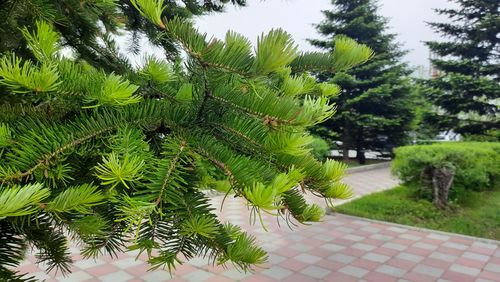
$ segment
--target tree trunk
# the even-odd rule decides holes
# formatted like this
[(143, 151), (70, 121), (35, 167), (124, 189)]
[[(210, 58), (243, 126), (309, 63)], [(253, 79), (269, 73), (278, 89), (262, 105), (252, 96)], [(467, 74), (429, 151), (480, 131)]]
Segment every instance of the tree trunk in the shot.
[(364, 150), (363, 137), (363, 132), (362, 128), (360, 128), (356, 138), (356, 157), (358, 161), (359, 164), (362, 165), (366, 164), (366, 158)]
[(344, 126), (342, 140), (342, 158), (345, 163), (347, 163), (349, 160), (350, 139), (350, 134), (349, 123), (346, 119), (344, 122)]
[(357, 155), (356, 156), (359, 163), (359, 164), (363, 165), (366, 164), (366, 160), (365, 153), (362, 147), (361, 146), (357, 146), (356, 153), (357, 151)]
[(454, 172), (451, 168), (443, 167), (441, 168), (434, 168), (433, 171), (432, 181), (433, 189), (433, 202), (436, 207), (442, 209), (447, 206), (448, 202), (449, 191), (453, 182), (454, 176)]

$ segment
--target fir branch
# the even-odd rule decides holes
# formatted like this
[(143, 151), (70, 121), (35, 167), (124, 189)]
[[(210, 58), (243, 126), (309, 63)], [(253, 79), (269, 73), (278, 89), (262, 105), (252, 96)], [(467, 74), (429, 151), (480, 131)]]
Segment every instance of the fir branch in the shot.
[(30, 175), (35, 171), (40, 168), (45, 166), (53, 159), (59, 155), (72, 148), (90, 140), (95, 137), (108, 132), (112, 130), (116, 129), (116, 125), (115, 125), (92, 132), (86, 135), (72, 141), (62, 146), (51, 152), (44, 155), (30, 168), (24, 171), (19, 171), (13, 174), (4, 176), (0, 178), (0, 182), (7, 182), (11, 180), (19, 180)]
[(292, 123), (293, 122), (293, 118), (290, 120), (285, 120), (262, 113), (254, 111), (245, 107), (238, 105), (228, 100), (221, 97), (215, 96), (214, 95), (209, 93), (208, 97), (214, 100), (227, 105), (232, 109), (236, 109), (250, 116), (255, 117), (262, 119), (263, 123), (266, 124), (274, 125), (278, 126), (278, 123), (288, 125)]
[(169, 164), (168, 169), (163, 179), (163, 181), (159, 191), (158, 196), (155, 202), (156, 205), (159, 205), (161, 203), (165, 190), (167, 187), (170, 180), (170, 177), (177, 164), (179, 160), (181, 155), (186, 147), (187, 142), (183, 140), (182, 142), (181, 140), (178, 150), (173, 159), (171, 159)]

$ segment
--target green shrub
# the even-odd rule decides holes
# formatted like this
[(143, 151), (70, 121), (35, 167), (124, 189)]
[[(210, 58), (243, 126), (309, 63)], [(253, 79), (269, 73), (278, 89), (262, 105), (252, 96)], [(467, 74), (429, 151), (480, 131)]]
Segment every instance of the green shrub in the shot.
[(392, 164), (392, 171), (404, 182), (417, 184), (421, 187), (425, 185), (422, 181), (422, 175), (426, 169), (447, 167), (453, 169), (455, 174), (452, 189), (457, 190), (467, 189), (479, 191), (484, 190), (491, 189), (498, 186), (500, 178), (500, 143), (478, 142), (455, 142), (453, 143), (440, 143), (429, 145), (421, 145), (401, 147), (395, 150), (396, 157)]
[(316, 136), (313, 136), (313, 140), (310, 144), (309, 147), (311, 148), (311, 152), (317, 159), (322, 160), (323, 160), (330, 155), (330, 151), (331, 149), (328, 143), (328, 142), (321, 138)]

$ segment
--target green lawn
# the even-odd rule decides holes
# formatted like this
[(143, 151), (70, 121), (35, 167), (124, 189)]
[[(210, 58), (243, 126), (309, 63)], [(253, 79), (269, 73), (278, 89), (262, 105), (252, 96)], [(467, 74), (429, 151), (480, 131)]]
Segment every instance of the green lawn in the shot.
[(410, 189), (404, 186), (400, 186), (393, 189), (369, 195), (337, 207), (336, 211), (342, 213), (379, 220), (414, 226), (493, 239), (500, 240), (500, 190), (485, 192), (464, 192), (460, 195), (461, 201), (457, 201), (451, 204), (449, 209), (445, 210), (440, 210), (435, 208), (430, 201), (423, 199), (419, 199), (415, 189)]

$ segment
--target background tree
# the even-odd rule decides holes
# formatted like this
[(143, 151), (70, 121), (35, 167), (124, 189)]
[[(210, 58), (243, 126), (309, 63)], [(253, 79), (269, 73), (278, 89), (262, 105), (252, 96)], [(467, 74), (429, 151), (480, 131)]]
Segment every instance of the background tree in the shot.
[(434, 88), (428, 92), (428, 98), (438, 108), (437, 113), (440, 127), (445, 130), (453, 129), (456, 133), (498, 136), (498, 128), (500, 128), (500, 114), (499, 110), (500, 102), (500, 2), (493, 0), (452, 0), (459, 6), (454, 9), (436, 9), (437, 13), (448, 16), (450, 23), (430, 23), (430, 26), (450, 41), (442, 42), (425, 42), (431, 51), (438, 56), (432, 60), (433, 65), (441, 71), (441, 75), (428, 81), (428, 85)]
[(429, 90), (429, 87), (425, 85), (425, 80), (417, 78), (413, 78), (411, 81), (411, 96), (414, 116), (410, 128), (411, 130), (409, 134), (412, 142), (431, 142), (431, 140), (435, 140), (440, 132), (439, 126), (436, 125), (440, 122), (434, 112), (435, 107), (427, 98), (427, 94)]
[(255, 50), (249, 40), (234, 32), (228, 32), (224, 40), (209, 40), (183, 18), (163, 19), (163, 0), (133, 0), (132, 5), (158, 29), (159, 33), (172, 39), (186, 54), (183, 64), (151, 57), (144, 66), (121, 75), (95, 67), (81, 57), (66, 57), (60, 52), (66, 38), (56, 30), (56, 22), (38, 21), (21, 30), (32, 59), (21, 58), (14, 52), (0, 57), (0, 83), (4, 86), (0, 99), (0, 281), (29, 280), (14, 271), (31, 247), (35, 247), (37, 259), (53, 269), (69, 272), (71, 260), (68, 250), (67, 235), (81, 244), (83, 257), (95, 257), (104, 253), (114, 255), (129, 248), (147, 253), (152, 267), (175, 268), (181, 254), (188, 259), (196, 255), (206, 256), (218, 264), (232, 263), (241, 270), (266, 261), (266, 255), (253, 238), (234, 225), (220, 222), (200, 188), (203, 174), (198, 172), (202, 159), (204, 171), (207, 164), (225, 174), (235, 196), (245, 198), (254, 218), (262, 221), (261, 212), (268, 212), (283, 218), (287, 223), (317, 221), (324, 215), (322, 209), (305, 201), (303, 193), (307, 191), (328, 200), (348, 198), (353, 194), (341, 180), (346, 165), (330, 160), (321, 163), (315, 159), (309, 146), (312, 140), (306, 129), (331, 117), (334, 111), (328, 97), (337, 94), (337, 87), (316, 82), (307, 72), (327, 68), (340, 71), (366, 61), (371, 55), (371, 49), (348, 38), (338, 38), (331, 54), (299, 53), (289, 34), (280, 29), (260, 36)]
[(343, 144), (344, 159), (348, 158), (347, 150), (354, 148), (357, 152), (357, 157), (360, 163), (365, 163), (364, 151), (368, 149), (379, 151), (387, 151), (398, 145), (405, 143), (413, 116), (409, 83), (406, 77), (410, 72), (406, 65), (400, 62), (404, 53), (395, 42), (395, 35), (386, 33), (387, 20), (377, 14), (376, 0), (331, 0), (334, 9), (322, 12), (327, 18), (315, 27), (326, 39), (310, 40), (312, 45), (328, 50), (334, 48), (332, 41), (334, 36), (343, 34), (371, 47), (374, 51), (375, 55), (368, 63), (345, 72), (336, 74), (332, 79), (332, 74), (327, 72), (320, 73), (318, 77), (320, 81), (329, 81), (339, 85), (342, 90), (341, 95), (333, 99), (337, 107), (337, 113), (332, 119), (321, 125), (339, 136)]

